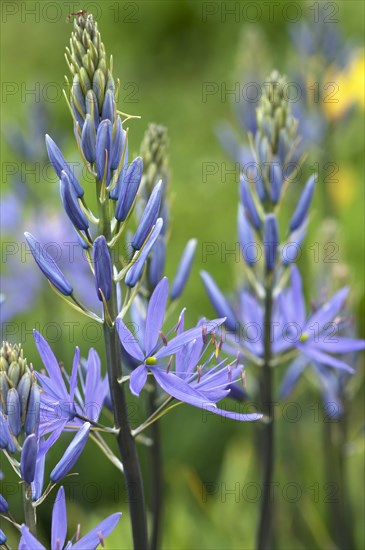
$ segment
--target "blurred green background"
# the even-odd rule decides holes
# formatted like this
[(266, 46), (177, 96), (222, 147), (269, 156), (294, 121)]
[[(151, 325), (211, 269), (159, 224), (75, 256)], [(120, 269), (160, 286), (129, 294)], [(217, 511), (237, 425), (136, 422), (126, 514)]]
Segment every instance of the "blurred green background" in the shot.
[[(274, 68), (289, 75), (303, 63), (289, 38), (290, 3), (295, 5), (300, 20), (312, 18), (314, 2), (279, 2), (272, 18), (268, 3), (157, 1), (138, 2), (90, 2), (79, 6), (66, 2), (2, 2), (1, 64), (2, 68), (2, 157), (4, 194), (12, 182), (4, 173), (4, 164), (18, 161), (3, 135), (15, 121), (23, 127), (35, 102), (44, 101), (51, 112), (49, 133), (63, 136), (65, 157), (77, 158), (68, 108), (60, 93), (67, 69), (63, 54), (72, 26), (64, 22), (68, 13), (82, 7), (94, 12), (108, 53), (114, 57), (114, 76), (121, 78), (120, 109), (141, 116), (141, 120), (130, 120), (130, 152), (137, 153), (148, 122), (158, 122), (168, 127), (170, 138), (170, 163), (171, 229), (167, 273), (172, 276), (185, 242), (193, 236), (199, 239), (198, 252), (189, 285), (180, 303), (188, 308), (188, 322), (195, 322), (200, 315), (214, 315), (198, 275), (199, 269), (208, 269), (225, 290), (238, 280), (239, 271), (232, 255), (223, 262), (220, 253), (203, 260), (204, 242), (226, 243), (227, 249), (235, 247), (236, 234), (237, 183), (233, 174), (224, 175), (224, 170), (235, 168), (220, 146), (213, 130), (220, 119), (234, 120), (229, 96), (223, 99), (220, 93), (203, 98), (204, 82), (225, 83), (229, 89), (242, 78), (251, 56), (245, 36), (258, 32), (265, 54), (258, 72), (264, 74)], [(255, 425), (233, 423), (214, 417), (203, 423), (201, 412), (183, 405), (162, 420), (166, 492), (162, 548), (253, 548), (259, 503), (252, 483), (260, 482), (255, 452)], [(278, 405), (277, 462), (275, 475), (276, 543), (279, 549), (337, 548), (328, 519), (331, 506), (324, 454), (323, 432), (326, 427), (320, 394), (309, 371), (289, 399), (300, 405), (301, 417), (296, 423), (284, 419), (284, 404)], [(339, 261), (347, 267), (334, 273), (340, 280), (345, 272), (351, 286), (351, 303), (359, 330), (363, 332), (364, 276), (364, 159), (363, 98), (352, 110), (344, 124), (331, 114), (331, 134), (319, 150), (310, 151), (307, 167), (323, 160), (325, 154), (339, 166), (339, 181), (317, 194), (307, 240), (308, 244), (304, 263), (306, 296), (317, 296), (316, 277), (329, 267), (315, 264), (308, 247), (323, 238), (323, 222), (328, 200), (339, 227), (336, 237)], [(89, 444), (77, 466), (78, 476), (67, 479), (70, 534), (79, 522), (85, 531), (111, 512), (121, 510), (125, 513), (116, 531), (106, 540), (106, 548), (130, 548), (131, 540), (124, 487), (118, 472)], [(364, 547), (364, 480), (362, 370), (359, 364), (349, 414), (346, 459), (357, 549)], [(15, 318), (18, 332), (13, 339), (22, 339), (28, 360), (40, 369), (39, 359), (30, 333), (33, 326), (82, 320), (56, 299), (46, 285), (34, 308)], [(364, 4), (358, 1), (330, 2), (338, 8), (336, 26), (360, 58), (364, 32)], [(74, 344), (59, 340), (51, 344), (59, 360), (70, 366), (76, 342), (85, 357), (90, 343), (82, 340), (82, 327), (76, 327)], [(59, 204), (57, 187), (28, 175), (28, 185), (36, 187), (39, 196), (50, 202), (50, 209)], [(51, 507), (45, 503), (40, 513), (41, 529), (48, 534)], [(148, 493), (149, 471), (148, 449), (140, 449)], [(202, 171), (205, 163), (217, 163), (218, 171), (204, 180)], [(350, 91), (357, 99), (364, 84), (362, 71)], [(14, 517), (21, 513), (16, 494), (9, 499)], [(3, 486), (11, 480), (11, 471), (2, 464), (5, 475)], [(249, 4), (262, 7), (259, 18), (249, 8)], [(255, 374), (250, 368), (247, 373), (248, 385)], [(51, 452), (53, 461), (60, 455), (60, 448)], [(132, 422), (137, 420), (131, 400)], [(95, 345), (102, 356), (102, 341)], [(235, 15), (223, 14), (231, 6)], [(213, 494), (206, 496), (204, 483)], [(35, 89), (36, 96), (26, 92)], [(64, 445), (70, 440), (65, 434)]]

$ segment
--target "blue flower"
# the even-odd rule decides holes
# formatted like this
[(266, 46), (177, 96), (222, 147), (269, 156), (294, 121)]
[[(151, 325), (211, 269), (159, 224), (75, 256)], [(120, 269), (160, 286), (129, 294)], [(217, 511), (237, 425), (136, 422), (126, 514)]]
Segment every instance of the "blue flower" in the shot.
[(347, 363), (331, 354), (345, 354), (365, 349), (365, 341), (363, 340), (339, 336), (339, 314), (343, 307), (349, 291), (349, 288), (341, 288), (329, 301), (313, 312), (306, 319), (305, 307), (302, 289), (302, 281), (298, 268), (292, 265), (291, 286), (280, 295), (280, 304), (285, 324), (285, 338), (290, 341), (309, 362), (317, 362), (322, 365), (326, 365), (353, 373), (354, 369)]
[[(237, 361), (227, 364), (226, 360), (221, 361), (213, 367), (211, 367), (212, 358), (217, 355), (218, 346), (216, 349), (205, 362), (201, 364), (201, 359), (204, 354), (204, 342), (202, 338), (198, 338), (186, 344), (176, 353), (175, 368), (175, 374), (187, 383), (192, 388), (206, 397), (206, 404), (203, 408), (215, 414), (239, 421), (255, 421), (262, 418), (262, 414), (253, 413), (249, 414), (245, 414), (214, 407), (207, 402), (211, 401), (216, 403), (227, 397), (235, 397), (239, 394), (241, 399), (243, 392), (239, 392), (240, 386), (235, 383), (241, 379), (244, 380), (244, 366)], [(183, 333), (184, 327), (184, 311), (180, 317), (177, 331), (179, 334)], [(199, 323), (199, 326), (204, 326), (204, 321)]]
[[(80, 350), (76, 348), (70, 377), (61, 369), (58, 362), (46, 340), (36, 331), (34, 331), (35, 342), (46, 370), (47, 374), (36, 372), (37, 379), (42, 387), (39, 432), (40, 436), (51, 434), (40, 446), (39, 456), (43, 456), (57, 440), (64, 430), (74, 431), (80, 429), (86, 421), (97, 422), (101, 413), (107, 390), (106, 379), (101, 379), (101, 367), (99, 357), (95, 350), (91, 348), (88, 355), (85, 381), (80, 366)], [(80, 384), (82, 391), (78, 388)]]
[[(53, 509), (52, 516), (51, 544), (46, 546), (54, 550), (71, 549), (78, 550), (91, 550), (97, 548), (100, 544), (104, 547), (104, 540), (115, 528), (121, 516), (121, 513), (116, 513), (109, 516), (83, 537), (79, 538), (79, 531), (65, 545), (67, 533), (67, 519), (66, 502), (64, 488), (60, 487), (58, 491)], [(19, 550), (47, 550), (30, 531), (24, 523), (21, 527), (21, 538), (19, 544)]]
[[(135, 395), (139, 395), (147, 380), (149, 370), (161, 388), (167, 393), (178, 400), (200, 408), (212, 410), (216, 408), (215, 402), (230, 394), (228, 385), (239, 378), (243, 369), (242, 365), (233, 368), (221, 362), (215, 369), (205, 372), (208, 363), (201, 369), (194, 373), (190, 371), (196, 368), (207, 335), (213, 332), (224, 322), (224, 318), (206, 321), (191, 329), (182, 331), (183, 314), (180, 318), (177, 328), (178, 334), (168, 341), (161, 331), (164, 319), (168, 293), (168, 281), (165, 276), (155, 288), (148, 305), (146, 318), (143, 330), (143, 344), (139, 343), (122, 320), (118, 318), (116, 325), (123, 349), (140, 364), (132, 372), (130, 376), (130, 390)], [(176, 356), (177, 363), (181, 365), (181, 358), (187, 351), (187, 346), (193, 346), (195, 351), (191, 357), (194, 357), (184, 371), (176, 366), (174, 373), (171, 367), (173, 356)], [(257, 420), (261, 415), (244, 415), (246, 420)], [(204, 369), (203, 378), (200, 377)]]

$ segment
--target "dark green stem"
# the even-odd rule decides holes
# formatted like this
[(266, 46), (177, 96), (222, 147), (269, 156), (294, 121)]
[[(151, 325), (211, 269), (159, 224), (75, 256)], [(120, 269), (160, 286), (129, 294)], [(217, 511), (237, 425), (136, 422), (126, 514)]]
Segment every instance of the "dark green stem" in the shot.
[(352, 516), (348, 488), (346, 470), (346, 461), (344, 455), (345, 447), (347, 439), (347, 423), (346, 412), (336, 421), (324, 422), (324, 452), (326, 473), (326, 477), (329, 489), (333, 487), (335, 491), (335, 496), (329, 500), (329, 521), (333, 538), (339, 549), (344, 550), (356, 547), (354, 539), (354, 534), (352, 522)]
[(32, 494), (31, 485), (27, 483), (24, 483), (23, 490), (23, 504), (25, 520), (25, 523), (33, 535), (36, 536), (36, 510), (34, 506), (33, 507)]
[(112, 400), (115, 424), (120, 430), (117, 437), (118, 447), (123, 465), (128, 497), (128, 501), (131, 520), (134, 549), (138, 550), (147, 548), (147, 530), (143, 484), (137, 451), (134, 439), (129, 426), (127, 405), (123, 388), (118, 381), (122, 374), (121, 368), (120, 345), (119, 339), (114, 326), (110, 328), (105, 322), (104, 327), (104, 338), (106, 353), (108, 374), (110, 390)]
[(274, 418), (273, 395), (273, 371), (270, 364), (272, 353), (272, 337), (271, 333), (273, 300), (272, 293), (272, 280), (270, 274), (267, 279), (265, 298), (264, 331), (264, 363), (260, 383), (260, 390), (261, 404), (265, 419), (261, 429), (261, 434), (260, 448), (262, 464), (262, 494), (260, 516), (257, 534), (257, 542), (256, 546), (257, 550), (266, 550), (270, 547), (273, 518), (273, 502), (271, 489), (274, 466)]
[[(129, 425), (127, 404), (123, 387), (118, 381), (122, 376), (121, 344), (114, 323), (111, 327), (104, 320), (104, 338), (109, 384), (114, 416), (115, 427), (119, 429), (117, 441), (125, 475), (134, 549), (139, 550), (146, 550), (148, 543), (144, 491), (142, 477), (136, 445)], [(109, 205), (107, 200), (100, 207), (100, 233), (105, 235), (107, 242), (111, 238), (110, 231)], [(115, 321), (118, 313), (115, 282), (113, 284), (112, 295), (107, 305), (110, 316)], [(112, 265), (114, 263), (110, 252)]]
[[(149, 546), (150, 550), (155, 550), (159, 547), (160, 529), (162, 513), (163, 476), (160, 429), (159, 422), (157, 421), (151, 425), (151, 435), (153, 442), (151, 449), (151, 467), (152, 471), (151, 490), (151, 507), (153, 519), (151, 537)], [(157, 386), (155, 380), (152, 381), (153, 389), (149, 395), (149, 416), (155, 412), (156, 408)]]

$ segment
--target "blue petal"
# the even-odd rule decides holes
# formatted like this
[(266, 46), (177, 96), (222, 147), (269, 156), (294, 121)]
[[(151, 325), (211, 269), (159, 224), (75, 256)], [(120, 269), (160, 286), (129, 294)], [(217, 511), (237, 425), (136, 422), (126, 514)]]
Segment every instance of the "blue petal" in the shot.
[(329, 353), (341, 353), (339, 354), (349, 353), (362, 350), (365, 348), (365, 340), (357, 339), (350, 338), (338, 337), (334, 334), (333, 340), (323, 341), (320, 340), (316, 345), (317, 348)]
[(77, 380), (78, 370), (80, 362), (80, 351), (78, 347), (79, 346), (76, 346), (73, 360), (73, 364), (72, 369), (70, 381), (70, 390), (69, 395), (71, 403), (73, 403), (74, 399), (75, 392), (77, 385)]
[(19, 545), (19, 549), (26, 550), (46, 550), (44, 546), (33, 536), (28, 527), (24, 524), (20, 528), (22, 536)]
[(116, 513), (111, 515), (99, 524), (86, 535), (74, 544), (72, 546), (72, 550), (80, 550), (93, 549), (97, 547), (100, 543), (100, 535), (104, 539), (114, 530), (122, 514), (120, 513)]
[(137, 229), (132, 241), (132, 246), (135, 250), (139, 250), (143, 245), (147, 238), (153, 226), (155, 225), (160, 209), (162, 193), (162, 181), (160, 180), (158, 184), (154, 188), (151, 194), (140, 220), (139, 220)]
[(162, 327), (164, 319), (168, 294), (169, 286), (167, 277), (164, 277), (156, 287), (151, 296), (148, 306), (146, 320), (145, 335), (144, 340), (146, 357), (148, 357), (156, 346), (160, 331)]
[(171, 299), (173, 300), (178, 298), (182, 293), (184, 289), (189, 278), (194, 259), (197, 243), (197, 239), (192, 239), (188, 241), (181, 257), (179, 265), (172, 284), (171, 291)]
[(143, 388), (147, 380), (148, 370), (144, 364), (139, 366), (133, 370), (130, 376), (130, 389), (133, 395), (139, 396), (141, 391)]
[(127, 273), (125, 279), (125, 284), (130, 287), (134, 287), (137, 283), (141, 276), (143, 269), (145, 263), (149, 254), (155, 243), (161, 231), (163, 226), (163, 222), (162, 218), (158, 218), (149, 238), (144, 245), (143, 249), (141, 251), (139, 256), (136, 260), (132, 260), (132, 264)]
[(263, 415), (259, 413), (253, 413), (245, 414), (212, 407), (211, 405), (206, 405), (201, 407), (202, 409), (221, 416), (234, 420), (239, 421), (257, 421), (261, 419)]
[(285, 399), (289, 395), (293, 388), (296, 384), (300, 376), (308, 362), (308, 360), (304, 355), (299, 355), (291, 364), (287, 369), (281, 383), (279, 394), (280, 399)]
[(67, 533), (67, 519), (66, 504), (64, 488), (60, 487), (57, 493), (55, 502), (53, 507), (52, 518), (52, 526), (51, 541), (52, 549), (62, 549), (64, 545)]
[(295, 314), (295, 316), (290, 320), (296, 320), (300, 327), (304, 327), (305, 319), (305, 306), (303, 296), (302, 284), (302, 280), (300, 272), (296, 265), (292, 265), (291, 270), (291, 282), (292, 304)]
[(91, 424), (87, 422), (82, 427), (75, 436), (70, 444), (66, 450), (62, 458), (51, 472), (50, 477), (51, 481), (55, 483), (59, 481), (70, 471), (77, 461), (83, 450), (86, 444), (90, 430)]
[(83, 414), (92, 421), (96, 422), (100, 416), (105, 395), (105, 388), (102, 387), (101, 382), (101, 370), (100, 359), (96, 351), (92, 348), (91, 348), (88, 355), (86, 381), (84, 393), (85, 397), (85, 401)]
[(120, 341), (123, 347), (131, 356), (140, 361), (143, 362), (145, 358), (138, 343), (136, 339), (127, 327), (124, 322), (121, 318), (117, 318), (116, 322), (116, 326)]
[[(174, 354), (182, 348), (186, 344), (192, 341), (200, 338), (202, 341), (203, 330), (203, 326), (199, 326), (190, 329), (181, 334), (178, 335), (172, 339), (168, 342), (167, 346), (164, 346), (154, 354), (157, 359), (169, 356)], [(210, 334), (225, 322), (225, 318), (220, 318), (205, 322), (203, 325), (206, 330), (206, 334)]]
[(218, 315), (226, 317), (225, 323), (228, 329), (234, 331), (237, 329), (237, 323), (235, 315), (229, 303), (209, 273), (205, 271), (201, 271), (200, 274), (202, 278), (206, 291), (211, 302), (215, 310)]
[(37, 331), (33, 329), (34, 340), (43, 363), (52, 382), (56, 383), (59, 389), (58, 395), (67, 400), (69, 396), (62, 376), (60, 367), (54, 354), (52, 350), (47, 342), (41, 334)]
[(194, 389), (188, 384), (171, 372), (168, 373), (157, 367), (155, 368), (151, 368), (151, 372), (157, 382), (164, 391), (178, 400), (200, 408), (209, 404), (214, 407), (216, 405), (210, 401), (202, 394)]
[(307, 322), (307, 326), (311, 327), (310, 326), (318, 322), (320, 332), (325, 326), (334, 319), (343, 307), (349, 291), (349, 287), (344, 287), (337, 292), (330, 300), (319, 309), (311, 315)]
[(310, 358), (323, 364), (331, 366), (335, 368), (342, 369), (350, 373), (354, 373), (355, 370), (344, 362), (323, 352), (308, 345), (301, 345), (297, 347)]

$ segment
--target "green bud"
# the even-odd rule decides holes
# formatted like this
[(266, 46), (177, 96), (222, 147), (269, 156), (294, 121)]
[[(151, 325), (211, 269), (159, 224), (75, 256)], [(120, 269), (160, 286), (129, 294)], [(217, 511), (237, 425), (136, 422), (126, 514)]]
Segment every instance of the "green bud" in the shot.
[(99, 69), (97, 69), (94, 75), (93, 79), (93, 83), (92, 87), (97, 99), (98, 103), (98, 107), (100, 112), (102, 111), (102, 107), (105, 94), (105, 78), (103, 72)]
[(6, 413), (7, 415), (7, 394), (9, 390), (9, 386), (5, 372), (0, 372), (0, 397), (1, 409), (5, 415)]
[(88, 90), (91, 89), (91, 82), (89, 77), (87, 73), (87, 70), (83, 67), (81, 67), (79, 75), (81, 87), (84, 94), (85, 95), (86, 95)]
[(21, 374), (21, 367), (17, 362), (13, 361), (10, 365), (8, 371), (8, 378), (11, 382), (12, 386), (16, 388), (20, 378)]

